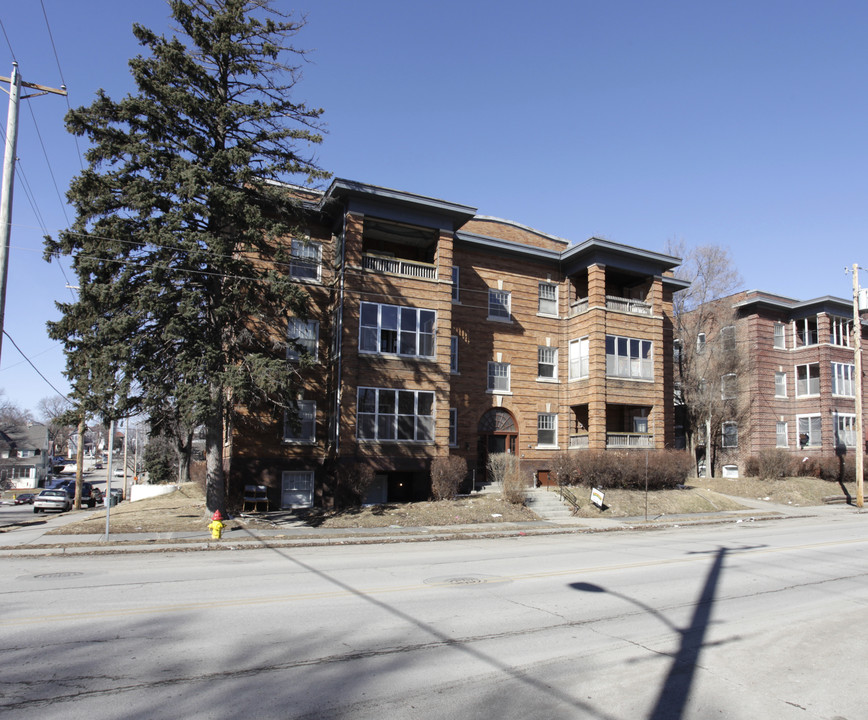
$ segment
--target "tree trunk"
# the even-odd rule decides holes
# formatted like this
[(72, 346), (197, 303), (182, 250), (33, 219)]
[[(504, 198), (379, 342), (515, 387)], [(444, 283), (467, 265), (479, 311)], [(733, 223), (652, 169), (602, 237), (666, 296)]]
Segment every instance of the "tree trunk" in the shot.
[(84, 413), (80, 416), (77, 429), (78, 437), (76, 452), (76, 486), (74, 504), (74, 509), (81, 509), (81, 497), (83, 478), (83, 461), (84, 451), (83, 446), (85, 426), (85, 420)]
[(222, 388), (212, 386), (211, 392), (212, 410), (205, 423), (206, 491), (206, 506), (209, 513), (219, 510), (226, 518), (226, 495), (225, 478), (223, 464), (223, 429)]
[(192, 457), (192, 442), (194, 433), (192, 429), (186, 431), (183, 440), (181, 436), (182, 431), (179, 427), (176, 439), (176, 444), (179, 455), (178, 472), (178, 483), (191, 482), (190, 470)]

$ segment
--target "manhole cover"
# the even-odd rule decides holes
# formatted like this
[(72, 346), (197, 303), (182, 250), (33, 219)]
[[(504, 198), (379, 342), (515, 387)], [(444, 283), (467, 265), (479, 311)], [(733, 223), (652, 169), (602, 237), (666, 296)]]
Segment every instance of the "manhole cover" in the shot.
[(79, 576), (84, 574), (81, 572), (60, 572), (56, 573), (52, 573), (37, 575), (33, 578), (40, 579), (48, 579), (63, 578)]
[(447, 586), (461, 586), (501, 582), (506, 582), (506, 579), (494, 576), (474, 575), (466, 575), (462, 576), (448, 576), (431, 578), (424, 580), (424, 584)]

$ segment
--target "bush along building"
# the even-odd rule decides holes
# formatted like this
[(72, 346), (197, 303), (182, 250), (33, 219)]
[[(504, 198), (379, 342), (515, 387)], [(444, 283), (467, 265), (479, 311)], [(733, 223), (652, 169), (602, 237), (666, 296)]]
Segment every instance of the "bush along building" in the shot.
[[(710, 322), (700, 335), (712, 355), (716, 351), (726, 358), (727, 367), (717, 367), (719, 378), (709, 376), (706, 386), (718, 393), (718, 398), (730, 398), (711, 434), (698, 429), (697, 456), (701, 473), (732, 475), (817, 475), (831, 479), (840, 477), (846, 467), (852, 467), (854, 453), (866, 445), (857, 435), (855, 355), (852, 301), (830, 296), (802, 301), (752, 289), (717, 302), (725, 310), (706, 313), (706, 318), (730, 317), (729, 322)], [(676, 409), (679, 437), (685, 425), (684, 406)], [(676, 367), (688, 351), (676, 345)], [(679, 391), (675, 397), (689, 401)], [(865, 343), (864, 325), (859, 328)]]
[(680, 259), (595, 238), (574, 244), (513, 222), (477, 215), (475, 208), (409, 193), (338, 179), (324, 193), (306, 198), (307, 225), (302, 236), (286, 239), (293, 255), (288, 271), (310, 291), (310, 316), (287, 319), (287, 362), (294, 363), (303, 382), (296, 422), (239, 412), (230, 439), (230, 488), (239, 498), (245, 485), (267, 485), (271, 507), (310, 507), (357, 501), (374, 502), (423, 500), (430, 496), (430, 465), (434, 458), (451, 455), (463, 457), (477, 486), (485, 481), (486, 459), (490, 453), (506, 452), (518, 457), (523, 480), (546, 484), (553, 458), (560, 452), (669, 448), (674, 443), (672, 295), (687, 285), (671, 276)]

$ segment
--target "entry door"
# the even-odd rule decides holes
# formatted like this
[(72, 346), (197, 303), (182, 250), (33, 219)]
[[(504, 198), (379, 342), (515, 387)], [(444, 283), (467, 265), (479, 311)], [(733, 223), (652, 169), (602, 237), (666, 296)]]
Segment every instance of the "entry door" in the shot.
[(314, 480), (314, 471), (287, 471), (282, 473), (282, 508), (308, 508), (313, 506)]

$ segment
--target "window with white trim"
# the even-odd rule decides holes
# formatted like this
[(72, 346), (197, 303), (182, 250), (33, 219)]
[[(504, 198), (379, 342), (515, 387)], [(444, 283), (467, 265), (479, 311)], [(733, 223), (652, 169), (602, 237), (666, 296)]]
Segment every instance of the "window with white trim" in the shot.
[(434, 438), (434, 393), (430, 391), (401, 390), (366, 387), (359, 387), (357, 393), (357, 437), (361, 440), (374, 440), (382, 442), (432, 442)]
[(293, 361), (300, 360), (302, 353), (306, 353), (315, 362), (318, 358), (318, 344), (319, 322), (314, 320), (303, 320), (299, 318), (292, 317), (288, 319), (287, 337), (288, 341), (287, 350), (287, 359)]
[(544, 379), (548, 380), (557, 378), (557, 348), (546, 346), (538, 346), (538, 379)]
[(283, 471), (281, 478), (281, 508), (304, 508), (313, 506), (314, 484), (314, 471)]
[(569, 379), (575, 379), (588, 377), (589, 371), (589, 338), (585, 337), (570, 341), (569, 348)]
[(460, 271), (459, 266), (452, 266), (452, 302), (456, 303), (460, 302)]
[(796, 366), (796, 374), (797, 378), (796, 395), (798, 397), (809, 395), (818, 395), (820, 391), (819, 363), (810, 363)]
[(491, 392), (510, 392), (510, 365), (507, 363), (488, 361), (488, 378), (487, 389)]
[(511, 317), (511, 309), (510, 311), (511, 297), (510, 292), (496, 289), (489, 289), (488, 300), (488, 319), (509, 320)]
[(822, 447), (821, 428), (821, 414), (812, 414), (810, 415), (797, 415), (798, 437), (798, 442), (799, 448)]
[(706, 333), (702, 332), (697, 334), (696, 343), (696, 353), (701, 354), (705, 351), (706, 343)]
[(722, 422), (722, 448), (734, 448), (738, 447), (738, 426), (736, 422)]
[(855, 364), (839, 363), (831, 362), (832, 380), (832, 393), (836, 395), (850, 397), (855, 397)]
[(626, 337), (606, 335), (606, 370), (607, 376), (634, 379), (653, 380), (653, 372), (652, 341)]
[(363, 302), (360, 309), (359, 351), (363, 353), (387, 354), (433, 358), (435, 354), (435, 325), (436, 315), (434, 311), (409, 307)]
[(779, 421), (776, 424), (776, 447), (781, 448), (788, 448), (788, 423)]
[(785, 325), (777, 321), (774, 325), (774, 348), (779, 349), (786, 349), (786, 336)]
[(538, 446), (547, 447), (557, 447), (557, 415), (552, 413), (538, 413), (537, 442)]
[(304, 443), (314, 443), (316, 439), (315, 436), (316, 402), (309, 400), (299, 400), (297, 404), (297, 412), (298, 416), (296, 420), (291, 421), (288, 413), (284, 413), (284, 423), (283, 438), (285, 442)]
[(319, 281), (321, 277), (321, 268), (322, 264), (320, 243), (293, 238), (291, 242), (290, 276), (296, 279)]
[(819, 340), (817, 315), (811, 317), (803, 318), (793, 321), (797, 346), (809, 346), (818, 344)]
[(449, 443), (450, 447), (455, 447), (458, 445), (457, 436), (457, 408), (449, 408)]
[(457, 375), (459, 371), (458, 356), (458, 336), (450, 336), (450, 372)]
[(775, 372), (775, 397), (783, 398), (787, 397), (787, 374), (784, 372)]
[(539, 290), (538, 313), (548, 315), (558, 315), (558, 300), (557, 285), (546, 282), (539, 282)]
[(830, 317), (830, 343), (834, 345), (849, 347), (851, 346), (851, 340), (853, 324), (851, 319), (839, 317)]
[(835, 413), (835, 440), (836, 446), (856, 447), (857, 443), (856, 440), (857, 436), (856, 431), (856, 414)]

